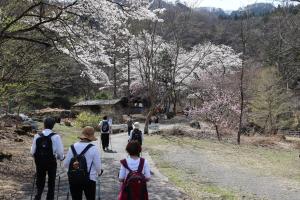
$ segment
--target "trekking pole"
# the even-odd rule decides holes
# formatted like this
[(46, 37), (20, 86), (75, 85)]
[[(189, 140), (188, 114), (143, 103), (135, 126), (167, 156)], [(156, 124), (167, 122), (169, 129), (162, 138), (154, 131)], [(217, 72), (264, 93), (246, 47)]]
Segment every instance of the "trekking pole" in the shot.
[(35, 189), (35, 183), (37, 174), (35, 172), (33, 179), (32, 190), (31, 194), (31, 198), (30, 199), (32, 200)]
[[(37, 173), (35, 172), (34, 176), (33, 177), (32, 190), (31, 194), (31, 198), (30, 199), (32, 200), (34, 191), (35, 189), (35, 185)], [(32, 169), (33, 167), (33, 160), (32, 162)]]
[(112, 152), (113, 150), (112, 147), (113, 149), (112, 144), (111, 137), (111, 133), (109, 134), (109, 138), (111, 149)]
[(67, 195), (67, 200), (69, 200), (69, 189)]
[(100, 178), (103, 173), (104, 170), (101, 170), (101, 173), (99, 174), (98, 181), (98, 200), (101, 200), (101, 195), (100, 182)]
[[(61, 173), (59, 173), (58, 181), (57, 194), (57, 200), (58, 200), (59, 196), (60, 180), (61, 178)], [(60, 170), (61, 168), (61, 160), (60, 162)]]

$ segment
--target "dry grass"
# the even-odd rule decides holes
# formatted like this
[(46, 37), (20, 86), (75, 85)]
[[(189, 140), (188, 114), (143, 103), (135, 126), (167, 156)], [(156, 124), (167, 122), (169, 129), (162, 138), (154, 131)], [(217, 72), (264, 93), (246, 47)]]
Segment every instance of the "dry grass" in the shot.
[[(7, 129), (1, 130), (0, 147), (0, 152), (6, 152), (12, 155), (12, 159), (10, 160), (4, 159), (0, 164), (0, 178), (1, 176), (0, 185), (0, 199), (6, 200), (21, 199), (22, 193), (22, 187), (23, 185), (32, 181), (33, 174), (35, 170), (34, 169), (33, 160), (30, 154), (30, 147), (32, 138), (27, 136), (18, 136), (13, 132), (14, 128), (9, 128)], [(21, 139), (20, 142), (15, 142), (15, 139)]]

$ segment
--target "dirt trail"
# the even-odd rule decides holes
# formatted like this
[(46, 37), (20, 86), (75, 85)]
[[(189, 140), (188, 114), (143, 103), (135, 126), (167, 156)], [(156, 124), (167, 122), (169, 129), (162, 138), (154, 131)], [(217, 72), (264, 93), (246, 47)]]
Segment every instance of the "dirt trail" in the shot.
[[(127, 138), (128, 140), (127, 134), (118, 134), (111, 137), (112, 143), (112, 149), (118, 153), (102, 153), (103, 163), (105, 172), (101, 178), (101, 182), (108, 183), (110, 184), (103, 184), (102, 188), (103, 192), (102, 191), (103, 198), (108, 200), (117, 199), (117, 197), (119, 186), (117, 179), (118, 172), (120, 165), (119, 161), (127, 156), (125, 151), (125, 147), (127, 143)], [(151, 180), (148, 184), (149, 195), (151, 200), (183, 200), (188, 198), (183, 194), (176, 188), (167, 181), (167, 178), (160, 174), (153, 162), (151, 158), (147, 152), (144, 152), (142, 156), (147, 159), (150, 164), (151, 171), (154, 173)]]
[(284, 200), (300, 200), (300, 184), (298, 182), (283, 178), (270, 176), (263, 176), (255, 171), (241, 166), (239, 167), (224, 166), (223, 164), (216, 162), (216, 159), (210, 154), (203, 149), (197, 149), (173, 145), (170, 145), (160, 150), (162, 158), (165, 162), (167, 162), (172, 166), (178, 169), (192, 172), (197, 179), (209, 183), (241, 193), (245, 193), (253, 195), (261, 199)]

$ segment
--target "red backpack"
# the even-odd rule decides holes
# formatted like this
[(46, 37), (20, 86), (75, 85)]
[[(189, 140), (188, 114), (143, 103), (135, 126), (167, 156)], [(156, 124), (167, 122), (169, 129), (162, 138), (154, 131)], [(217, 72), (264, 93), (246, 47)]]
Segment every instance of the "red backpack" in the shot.
[(137, 171), (132, 171), (128, 166), (126, 159), (124, 159), (120, 161), (123, 166), (128, 170), (129, 170), (129, 173), (126, 178), (124, 182), (119, 196), (119, 200), (148, 200), (148, 193), (147, 188), (146, 179), (143, 173), (142, 172), (144, 167), (145, 159), (141, 158), (140, 157), (140, 162)]

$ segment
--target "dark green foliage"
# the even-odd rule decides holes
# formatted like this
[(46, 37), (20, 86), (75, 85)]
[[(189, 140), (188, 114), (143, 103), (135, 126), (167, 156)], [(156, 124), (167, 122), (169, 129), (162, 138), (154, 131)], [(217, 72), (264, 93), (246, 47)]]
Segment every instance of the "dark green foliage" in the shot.
[(112, 95), (107, 92), (100, 92), (96, 94), (94, 98), (95, 99), (101, 99), (99, 100), (103, 99), (105, 100), (106, 99), (112, 99)]

